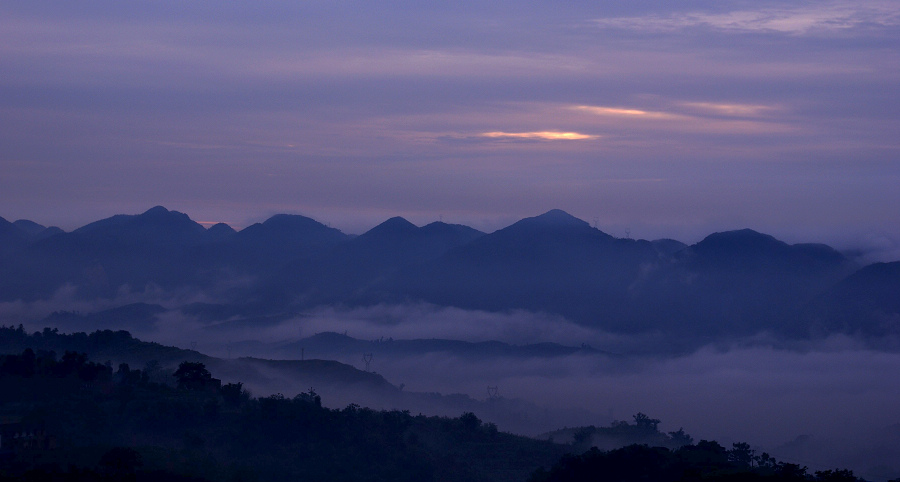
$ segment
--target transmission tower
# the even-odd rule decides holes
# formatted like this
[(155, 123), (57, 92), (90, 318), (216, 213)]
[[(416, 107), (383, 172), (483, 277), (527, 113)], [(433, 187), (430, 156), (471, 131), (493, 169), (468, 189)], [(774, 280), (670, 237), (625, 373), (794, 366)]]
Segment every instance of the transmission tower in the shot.
[(372, 362), (373, 354), (371, 353), (365, 353), (363, 356), (363, 360), (365, 364), (365, 371), (369, 371), (371, 360)]
[(488, 386), (487, 389), (488, 395), (488, 399), (492, 401), (498, 399), (499, 395), (498, 386)]

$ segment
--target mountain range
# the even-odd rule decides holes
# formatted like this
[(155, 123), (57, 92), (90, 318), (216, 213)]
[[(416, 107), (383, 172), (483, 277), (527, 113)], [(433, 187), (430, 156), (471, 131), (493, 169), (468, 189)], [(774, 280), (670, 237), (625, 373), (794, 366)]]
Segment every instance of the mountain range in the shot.
[(558, 209), (522, 220), (492, 233), (440, 222), (419, 227), (397, 216), (356, 237), (303, 216), (281, 214), (238, 231), (222, 223), (206, 229), (182, 213), (157, 206), (139, 215), (116, 215), (68, 232), (25, 220), (10, 222), (0, 218), (0, 301), (33, 301), (48, 298), (64, 286), (72, 286), (80, 299), (109, 299), (124, 291), (188, 292), (194, 290), (218, 301), (196, 308), (210, 321), (294, 313), (323, 305), (364, 306), (413, 302), (494, 312), (529, 311), (558, 315), (579, 324), (616, 333), (660, 333), (671, 336), (724, 337), (767, 332), (803, 337), (842, 333), (867, 336), (897, 335), (900, 330), (900, 262), (861, 266), (829, 246), (818, 244), (789, 244), (750, 229), (715, 233), (690, 246), (673, 240), (640, 240), (613, 237)]

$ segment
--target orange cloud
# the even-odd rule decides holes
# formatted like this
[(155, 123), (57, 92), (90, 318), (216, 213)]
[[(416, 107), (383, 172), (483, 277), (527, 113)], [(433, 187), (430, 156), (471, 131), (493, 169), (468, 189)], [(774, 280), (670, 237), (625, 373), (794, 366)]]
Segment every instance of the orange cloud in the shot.
[(532, 132), (519, 132), (515, 133), (495, 131), (496, 132), (488, 132), (481, 134), (482, 137), (497, 138), (513, 138), (532, 139), (555, 140), (577, 140), (594, 139), (599, 136), (590, 135), (573, 132), (540, 131)]
[(675, 119), (681, 117), (675, 114), (655, 111), (648, 111), (636, 109), (620, 108), (597, 106), (578, 105), (571, 108), (583, 111), (596, 115), (622, 117), (652, 119)]

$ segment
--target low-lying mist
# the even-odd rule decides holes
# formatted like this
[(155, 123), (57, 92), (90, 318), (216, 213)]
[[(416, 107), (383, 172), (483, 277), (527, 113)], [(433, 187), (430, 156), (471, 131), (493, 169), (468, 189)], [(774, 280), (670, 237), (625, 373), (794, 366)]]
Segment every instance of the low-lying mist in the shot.
[[(523, 399), (544, 412), (531, 426), (499, 423), (500, 428), (533, 436), (562, 426), (605, 425), (614, 419), (628, 420), (639, 411), (662, 420), (661, 429), (670, 432), (682, 427), (697, 439), (714, 439), (724, 443), (745, 441), (779, 459), (821, 469), (847, 466), (863, 477), (879, 480), (900, 476), (900, 382), (900, 352), (879, 351), (852, 337), (838, 336), (803, 342), (780, 340), (764, 333), (751, 338), (697, 344), (700, 349), (661, 353), (653, 350), (667, 341), (659, 335), (627, 336), (611, 334), (581, 326), (556, 316), (523, 312), (493, 313), (419, 304), (355, 308), (327, 307), (291, 316), (206, 322), (174, 308), (185, 300), (155, 296), (153, 301), (171, 309), (156, 316), (151, 324), (127, 327), (136, 338), (200, 351), (221, 358), (255, 357), (273, 359), (335, 359), (364, 370), (363, 353), (323, 352), (305, 348), (302, 341), (320, 332), (337, 332), (359, 340), (380, 341), (370, 345), (370, 368), (407, 392), (460, 393), (477, 400), (487, 400), (489, 386), (503, 399)], [(389, 340), (448, 339), (476, 342), (495, 340), (515, 345), (551, 342), (569, 346), (594, 348), (566, 356), (472, 356), (450, 350), (400, 354), (387, 349)], [(41, 315), (62, 308), (87, 312), (104, 306), (75, 303), (63, 293), (41, 304), (5, 303), (0, 308), (4, 324), (28, 318), (27, 329), (42, 330)], [(369, 397), (366, 393), (329, 395), (328, 390), (319, 390), (325, 404), (350, 402), (386, 409), (396, 401)], [(281, 388), (277, 377), (265, 380), (242, 380), (257, 396), (278, 392), (293, 396), (299, 385), (285, 381)], [(137, 298), (129, 293), (117, 302), (133, 302)], [(490, 422), (492, 415), (484, 409), (477, 415)], [(89, 329), (119, 329), (124, 326), (96, 326)], [(60, 325), (60, 331), (75, 331)], [(418, 404), (413, 409), (429, 411)]]

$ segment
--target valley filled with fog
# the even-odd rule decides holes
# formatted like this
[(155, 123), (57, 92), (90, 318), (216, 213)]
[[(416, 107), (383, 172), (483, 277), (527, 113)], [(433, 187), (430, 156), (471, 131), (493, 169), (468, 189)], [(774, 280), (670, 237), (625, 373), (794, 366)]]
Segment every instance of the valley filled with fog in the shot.
[[(696, 246), (613, 238), (558, 210), (489, 234), (450, 225), (437, 235), (393, 219), (361, 236), (342, 238), (304, 218), (280, 227), (282, 237), (226, 233), (227, 240), (172, 242), (170, 222), (185, 224), (187, 216), (156, 208), (142, 215), (119, 217), (91, 229), (23, 242), (17, 258), (7, 257), (3, 267), (10, 272), (64, 252), (71, 271), (33, 277), (34, 291), (23, 296), (8, 291), (0, 305), (0, 324), (40, 331), (48, 327), (68, 333), (126, 329), (134, 337), (215, 357), (221, 378), (238, 377), (254, 395), (297, 394), (314, 387), (327, 405), (339, 408), (351, 404), (452, 417), (469, 410), (503, 430), (536, 437), (563, 427), (600, 426), (643, 412), (662, 420), (663, 430), (683, 429), (697, 439), (746, 442), (777, 457), (818, 469), (837, 464), (877, 480), (898, 472), (900, 432), (900, 357), (895, 291), (897, 263), (864, 264), (822, 245), (789, 245), (749, 230), (713, 235)], [(335, 383), (297, 371), (291, 360), (333, 360), (384, 379), (374, 384)], [(284, 258), (284, 249), (318, 231), (335, 238)], [(92, 251), (91, 239), (113, 244), (109, 255)], [(157, 265), (131, 266), (143, 256), (155, 257)], [(487, 300), (471, 289), (474, 284), (497, 295)]]

